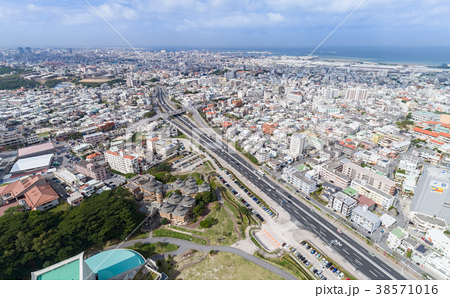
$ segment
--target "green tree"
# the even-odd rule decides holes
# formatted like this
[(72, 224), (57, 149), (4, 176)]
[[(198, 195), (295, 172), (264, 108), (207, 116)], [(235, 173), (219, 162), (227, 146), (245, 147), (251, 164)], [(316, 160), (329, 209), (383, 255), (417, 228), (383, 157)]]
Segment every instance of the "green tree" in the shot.
[(243, 206), (239, 206), (239, 211), (242, 215), (246, 215), (248, 214), (248, 210), (247, 208)]
[(202, 216), (202, 213), (203, 215), (205, 209), (204, 205), (198, 205), (193, 209), (193, 213), (198, 217)]

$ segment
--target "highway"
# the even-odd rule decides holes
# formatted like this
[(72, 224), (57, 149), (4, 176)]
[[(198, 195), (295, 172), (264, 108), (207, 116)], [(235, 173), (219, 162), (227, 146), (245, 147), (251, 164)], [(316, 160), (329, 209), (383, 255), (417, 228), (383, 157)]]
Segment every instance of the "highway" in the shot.
[[(216, 139), (204, 130), (200, 129), (186, 117), (181, 115), (175, 115), (172, 119), (168, 119), (171, 123), (205, 148), (219, 157), (231, 166), (231, 168), (243, 175), (254, 185), (261, 191), (268, 195), (274, 201), (283, 207), (290, 215), (293, 222), (302, 229), (307, 229), (316, 234), (322, 241), (326, 243), (354, 267), (370, 279), (375, 280), (402, 280), (406, 279), (397, 270), (392, 268), (382, 260), (375, 256), (371, 256), (366, 248), (344, 233), (338, 233), (336, 227), (326, 219), (317, 214), (314, 210), (299, 200), (294, 200), (287, 192), (270, 180), (260, 174), (242, 157), (228, 148), (228, 145), (224, 143), (221, 139)], [(157, 99), (161, 107), (167, 111), (173, 110), (165, 101), (164, 95), (161, 89), (158, 90)]]

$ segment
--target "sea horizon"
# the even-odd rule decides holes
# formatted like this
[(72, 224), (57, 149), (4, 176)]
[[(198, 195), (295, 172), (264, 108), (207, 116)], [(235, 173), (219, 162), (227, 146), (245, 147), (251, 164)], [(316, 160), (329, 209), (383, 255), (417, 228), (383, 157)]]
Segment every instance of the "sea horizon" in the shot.
[[(443, 64), (450, 64), (450, 47), (406, 46), (323, 46), (314, 52), (313, 56), (326, 59), (331, 59), (355, 61), (379, 63), (406, 64), (415, 65), (440, 66)], [(259, 47), (228, 47), (230, 48), (222, 47), (156, 47), (145, 49), (150, 50), (164, 50), (169, 51), (194, 50), (216, 52), (229, 52), (246, 53), (247, 55), (276, 56), (307, 56), (313, 51), (314, 47), (289, 47), (281, 48)]]

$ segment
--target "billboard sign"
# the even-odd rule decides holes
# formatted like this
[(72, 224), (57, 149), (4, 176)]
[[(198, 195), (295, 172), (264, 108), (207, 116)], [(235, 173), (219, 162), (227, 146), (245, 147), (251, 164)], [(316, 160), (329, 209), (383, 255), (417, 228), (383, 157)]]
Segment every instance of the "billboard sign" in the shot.
[(449, 188), (448, 187), (448, 184), (444, 182), (432, 181), (430, 185), (431, 187), (431, 192), (438, 193), (443, 193), (445, 189)]

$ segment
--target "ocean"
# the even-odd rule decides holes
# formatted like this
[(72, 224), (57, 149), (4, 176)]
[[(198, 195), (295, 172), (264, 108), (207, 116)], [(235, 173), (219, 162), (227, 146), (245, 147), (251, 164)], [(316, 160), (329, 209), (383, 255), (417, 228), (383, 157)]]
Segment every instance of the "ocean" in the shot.
[[(443, 64), (450, 64), (450, 47), (437, 47), (417, 46), (415, 47), (409, 46), (334, 46), (323, 46), (316, 51), (313, 55), (323, 58), (364, 61), (382, 63), (390, 63), (411, 64), (435, 66)], [(211, 52), (247, 52), (247, 55), (259, 56), (270, 55), (305, 56), (309, 54), (313, 51), (314, 47), (284, 48), (249, 48), (207, 48)], [(183, 48), (166, 48), (165, 50), (171, 51), (188, 50), (201, 50), (206, 51), (206, 48)], [(151, 51), (156, 49), (147, 49)]]

